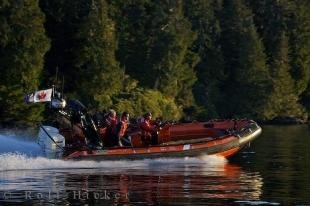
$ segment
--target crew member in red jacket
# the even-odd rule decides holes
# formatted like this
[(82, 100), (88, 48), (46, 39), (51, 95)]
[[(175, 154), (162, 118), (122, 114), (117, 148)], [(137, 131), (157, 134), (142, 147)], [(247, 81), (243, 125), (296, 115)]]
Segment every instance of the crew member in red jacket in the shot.
[(128, 136), (127, 131), (128, 133), (129, 121), (129, 113), (125, 112), (123, 112), (121, 116), (121, 118), (117, 125), (117, 130), (118, 146), (123, 146), (123, 143), (121, 142), (125, 142), (126, 145), (131, 145), (131, 142)]
[(142, 140), (147, 144), (151, 143), (152, 144), (157, 144), (157, 130), (155, 126), (155, 122), (153, 121), (152, 120), (152, 114), (149, 112), (144, 115), (141, 124), (140, 122), (140, 127), (142, 134)]
[(108, 113), (104, 120), (103, 126), (106, 128), (105, 141), (106, 145), (109, 146), (114, 146), (116, 143), (115, 139), (116, 131), (117, 122), (117, 118), (115, 110), (111, 109)]

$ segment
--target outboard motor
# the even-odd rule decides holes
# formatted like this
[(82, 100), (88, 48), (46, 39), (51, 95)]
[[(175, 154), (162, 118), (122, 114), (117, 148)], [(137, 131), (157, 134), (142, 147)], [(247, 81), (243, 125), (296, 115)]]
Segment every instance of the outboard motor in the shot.
[(47, 158), (54, 158), (58, 159), (61, 158), (64, 150), (65, 144), (65, 138), (61, 135), (59, 134), (59, 130), (56, 128), (49, 126), (40, 126), (40, 129), (38, 135), (38, 143), (41, 147)]
[(54, 109), (64, 109), (66, 106), (66, 101), (63, 99), (57, 99), (55, 98), (51, 100), (51, 108)]

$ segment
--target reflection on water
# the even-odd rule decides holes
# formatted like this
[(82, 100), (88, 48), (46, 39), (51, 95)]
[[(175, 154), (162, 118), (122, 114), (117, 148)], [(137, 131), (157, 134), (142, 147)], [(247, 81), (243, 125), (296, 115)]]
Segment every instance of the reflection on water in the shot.
[(252, 154), (246, 154), (242, 153), (236, 156), (236, 160), (235, 163), (245, 168), (249, 168), (253, 171), (259, 171), (263, 179), (264, 185), (262, 189), (263, 193), (261, 199), (280, 202), (280, 203), (288, 205), (310, 205), (310, 131), (310, 125), (297, 125), (295, 126), (267, 126), (263, 127), (263, 135), (253, 142), (249, 151), (256, 151)]
[(226, 200), (240, 200), (245, 199), (258, 200), (261, 194), (262, 180), (258, 173), (253, 173), (245, 172), (239, 167), (229, 163), (223, 162), (219, 164), (208, 164), (208, 162), (194, 160), (194, 164), (186, 160), (175, 159), (176, 164), (171, 161), (163, 161), (155, 163), (156, 167), (151, 164), (147, 167), (133, 168), (130, 167), (130, 162), (126, 162), (127, 166), (119, 169), (112, 168), (112, 173), (109, 168), (79, 169), (22, 170), (2, 172), (0, 190), (2, 194), (1, 202), (14, 202), (18, 201), (32, 203), (40, 203), (38, 202), (64, 204), (81, 202), (90, 204), (104, 202), (108, 205), (112, 203), (130, 203), (135, 205), (173, 204), (177, 202), (185, 204), (203, 204), (210, 201), (214, 202)]
[[(80, 203), (102, 205), (120, 204), (147, 205), (161, 204), (163, 205), (180, 203), (185, 204), (193, 204), (198, 205), (213, 202), (232, 202), (235, 200), (259, 200), (263, 183), (259, 173), (255, 172), (244, 172), (240, 166), (232, 164), (221, 158), (215, 157), (205, 157), (201, 158), (173, 159), (144, 160), (138, 161), (107, 162), (103, 163), (84, 162), (86, 168), (88, 163), (92, 166), (97, 166), (100, 168), (74, 169), (34, 169), (2, 171), (0, 178), (1, 182), (0, 191), (1, 191), (0, 202), (8, 204), (15, 202), (53, 204), (76, 204)], [(34, 165), (38, 163), (44, 163), (43, 159), (32, 159)], [(81, 164), (79, 163), (69, 162), (68, 164)]]

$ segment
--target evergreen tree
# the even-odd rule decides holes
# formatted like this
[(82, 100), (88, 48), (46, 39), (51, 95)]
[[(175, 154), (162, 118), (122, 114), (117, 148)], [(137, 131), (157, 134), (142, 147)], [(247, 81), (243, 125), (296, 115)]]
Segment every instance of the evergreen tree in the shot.
[(293, 80), (293, 89), (291, 92), (300, 99), (300, 97), (305, 91), (309, 82), (310, 74), (310, 70), (308, 69), (310, 60), (310, 49), (309, 45), (310, 39), (309, 33), (310, 29), (309, 24), (309, 1), (305, 0), (298, 1), (286, 0), (279, 1), (267, 0), (262, 1), (250, 1), (250, 4), (255, 12), (255, 20), (260, 32), (263, 37), (267, 50), (268, 57), (271, 68), (279, 56), (279, 44), (283, 41), (281, 33), (286, 32), (288, 39), (288, 68), (288, 77)]
[(307, 112), (308, 118), (310, 117), (310, 83), (309, 83), (307, 88), (303, 94), (301, 100), (301, 101)]
[(199, 54), (200, 60), (195, 68), (198, 80), (194, 87), (194, 92), (196, 103), (204, 108), (199, 115), (203, 119), (220, 117), (217, 113), (218, 109), (222, 103), (223, 99), (224, 99), (219, 91), (219, 84), (226, 78), (223, 72), (223, 58), (220, 43), (220, 36), (221, 30), (219, 20), (219, 13), (221, 9), (222, 1), (220, 0), (194, 0), (185, 2), (186, 14), (190, 21), (193, 29), (198, 35), (192, 49), (195, 53)]
[(121, 8), (115, 18), (118, 23), (117, 27), (120, 33), (118, 56), (122, 65), (126, 68), (126, 73), (137, 79), (140, 86), (161, 91), (163, 94), (176, 99), (179, 105), (187, 106), (193, 104), (192, 87), (196, 79), (193, 68), (197, 63), (197, 55), (191, 52), (190, 48), (195, 38), (195, 33), (190, 30), (191, 26), (188, 20), (184, 16), (183, 6), (181, 1), (173, 1), (164, 0), (160, 1), (139, 1), (127, 2), (125, 8), (122, 3), (114, 3), (116, 8)]
[(235, 99), (238, 110), (238, 114), (239, 113), (244, 116), (250, 116), (253, 118), (262, 120), (267, 118), (263, 114), (266, 108), (266, 103), (271, 91), (271, 80), (266, 62), (266, 54), (264, 53), (264, 49), (262, 41), (259, 38), (253, 23), (252, 23), (247, 27), (246, 27), (240, 35), (241, 38), (239, 50), (239, 66), (236, 70), (236, 83), (238, 88), (235, 90), (236, 94), (233, 99)]
[[(45, 28), (51, 40), (51, 47), (46, 56), (49, 45), (43, 26), (45, 18), (38, 6), (38, 0), (12, 2), (4, 0), (0, 2), (0, 117), (2, 122), (21, 121), (34, 122), (40, 120), (42, 105), (24, 105), (23, 98), (26, 93), (50, 86), (55, 78), (56, 67), (65, 78), (65, 94), (100, 109), (113, 107), (119, 111), (128, 109), (135, 117), (149, 111), (166, 119), (180, 118), (183, 109), (184, 119), (195, 114), (201, 119), (232, 116), (246, 117), (264, 120), (280, 116), (306, 116), (303, 104), (309, 113), (310, 51), (309, 1), (276, 0), (193, 0), (187, 1), (175, 0), (133, 0), (129, 1), (113, 0), (70, 1), (66, 0), (41, 0), (39, 4), (46, 16)], [(45, 54), (45, 68), (43, 82), (41, 78)]]
[(57, 1), (49, 0), (40, 0), (40, 6), (45, 14), (46, 18), (46, 22), (45, 26), (47, 33), (51, 40), (51, 46), (50, 50), (46, 53), (45, 64), (44, 81), (42, 82), (43, 86), (50, 85), (54, 83), (59, 86), (60, 82), (55, 82), (55, 74), (64, 76), (66, 82), (64, 90), (65, 94), (76, 92), (76, 89), (80, 82), (76, 81), (79, 75), (73, 67), (73, 45), (78, 43), (73, 41), (73, 37), (76, 33), (78, 29), (78, 25), (81, 21), (80, 16), (85, 14), (80, 14), (81, 6), (79, 1), (71, 1), (61, 0)]
[(52, 39), (52, 48), (47, 58), (49, 72), (48, 76), (53, 73), (56, 67), (59, 67), (60, 73), (64, 74), (66, 82), (65, 87), (65, 91), (70, 97), (79, 98), (85, 103), (102, 109), (111, 106), (112, 102), (112, 96), (118, 93), (121, 89), (123, 82), (123, 72), (120, 68), (115, 58), (115, 52), (117, 47), (115, 35), (115, 28), (114, 23), (110, 18), (108, 14), (109, 7), (105, 0), (81, 1), (60, 1), (56, 2), (47, 0), (42, 2), (41, 6), (48, 16), (49, 25), (47, 26), (48, 32)]
[(116, 42), (114, 24), (107, 14), (108, 6), (105, 0), (94, 0), (86, 9), (82, 2), (81, 8), (86, 14), (81, 19), (81, 21), (78, 25), (79, 29), (73, 37), (73, 41), (78, 43), (73, 48), (73, 54), (74, 58), (73, 62), (73, 66), (79, 75), (77, 79), (78, 83), (77, 90), (79, 91), (79, 95), (84, 101), (100, 108), (106, 108), (112, 105), (112, 101), (111, 97), (120, 91), (123, 83), (123, 72), (120, 68), (118, 63), (115, 58)]
[(149, 43), (152, 39), (150, 26), (152, 21), (151, 14), (153, 9), (151, 0), (136, 0), (130, 1), (116, 0), (111, 2), (111, 8), (113, 8), (110, 13), (116, 23), (116, 31), (118, 43), (118, 48), (116, 52), (117, 59), (120, 63), (121, 67), (125, 68), (127, 74), (138, 81), (140, 86), (151, 88), (152, 86), (151, 79), (152, 74), (150, 74), (149, 69), (151, 65), (146, 59), (148, 55), (150, 50)]
[(291, 67), (290, 69), (290, 73), (295, 82), (295, 90), (297, 95), (300, 96), (305, 92), (310, 82), (310, 22), (309, 24), (310, 16), (309, 10), (310, 6), (310, 2), (305, 0), (303, 1), (299, 1), (296, 5), (293, 13), (292, 11), (292, 18), (289, 19), (288, 25), (289, 43), (290, 49), (289, 53), (291, 58), (290, 59), (290, 63)]
[(271, 0), (266, 0), (262, 1), (251, 1), (252, 7), (256, 13), (255, 18), (259, 29), (264, 39), (270, 61), (270, 63), (277, 53), (279, 39), (282, 32), (286, 32), (289, 39), (290, 69), (289, 71), (295, 82), (295, 92), (298, 96), (306, 89), (309, 78), (310, 72), (308, 72), (309, 63), (310, 59), (309, 38), (310, 27), (308, 22), (310, 17), (308, 10), (309, 8), (309, 1), (305, 0), (298, 1), (298, 2), (290, 0), (275, 1)]
[(151, 48), (150, 55), (147, 60), (147, 61), (151, 62), (152, 83), (154, 88), (159, 90), (165, 94), (172, 97), (176, 97), (180, 94), (181, 98), (178, 100), (184, 104), (190, 104), (190, 101), (182, 101), (192, 93), (185, 90), (191, 89), (191, 88), (195, 80), (195, 75), (193, 68), (197, 63), (197, 55), (189, 51), (190, 48), (195, 38), (195, 34), (190, 30), (191, 26), (187, 19), (184, 16), (182, 1), (171, 1), (163, 0), (160, 4), (156, 3), (154, 7), (155, 10), (153, 14), (152, 32), (153, 40), (150, 46)]
[(0, 2), (0, 114), (1, 122), (19, 121), (25, 123), (32, 123), (40, 120), (41, 116), (40, 116), (43, 109), (42, 105), (25, 105), (24, 98), (25, 94), (37, 90), (40, 83), (40, 79), (43, 66), (44, 53), (49, 49), (49, 41), (45, 34), (43, 23), (44, 23), (44, 16), (39, 7), (37, 0), (17, 1), (11, 1), (5, 0)]
[(266, 110), (266, 116), (270, 119), (274, 117), (281, 116), (297, 116), (302, 117), (305, 115), (303, 107), (298, 103), (298, 97), (294, 91), (294, 82), (289, 72), (289, 54), (288, 39), (284, 32), (282, 33), (278, 48), (278, 52), (275, 58), (271, 68), (273, 80), (273, 90), (268, 103), (268, 110)]
[(289, 17), (292, 10), (292, 4), (290, 0), (283, 0), (279, 1), (271, 0), (263, 0), (259, 1), (253, 0), (249, 0), (249, 4), (255, 14), (254, 17), (257, 28), (260, 35), (263, 39), (266, 50), (266, 53), (268, 57), (268, 63), (271, 63), (273, 58), (277, 53), (278, 48), (277, 48), (281, 32), (286, 31), (287, 26), (286, 23)]
[(228, 78), (221, 87), (222, 92), (226, 94), (226, 103), (223, 107), (222, 113), (234, 115), (241, 117), (250, 116), (259, 119), (267, 118), (263, 115), (265, 108), (267, 98), (269, 94), (271, 81), (269, 77), (269, 72), (266, 63), (266, 57), (263, 45), (256, 31), (252, 16), (251, 10), (241, 0), (231, 1), (227, 0), (223, 2), (222, 30), (222, 44), (225, 61), (225, 71)]
[(293, 77), (296, 79), (300, 79), (303, 81), (297, 82), (297, 89), (298, 93), (301, 93), (301, 102), (306, 109), (308, 113), (308, 117), (310, 117), (310, 59), (310, 25), (309, 21), (310, 17), (310, 13), (308, 11), (310, 7), (310, 1), (304, 0), (298, 5), (298, 16), (294, 18), (298, 19), (292, 23), (297, 24), (297, 28), (295, 33), (298, 37), (293, 43), (296, 47), (297, 55), (292, 58), (296, 61), (293, 65)]

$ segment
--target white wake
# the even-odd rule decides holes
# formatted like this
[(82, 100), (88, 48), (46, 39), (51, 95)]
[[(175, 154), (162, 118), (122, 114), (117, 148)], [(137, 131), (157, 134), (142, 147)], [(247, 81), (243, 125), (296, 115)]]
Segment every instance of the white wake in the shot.
[(53, 159), (49, 159), (44, 157), (40, 147), (36, 142), (34, 137), (30, 142), (29, 138), (8, 133), (4, 134), (0, 134), (0, 171), (25, 170), (61, 169), (92, 169), (94, 168), (119, 169), (123, 168), (128, 169), (134, 168), (135, 169), (164, 169), (192, 164), (199, 164), (212, 167), (224, 165), (227, 161), (225, 158), (214, 156), (207, 156), (207, 155), (195, 158), (162, 158), (154, 159), (136, 160), (102, 161), (98, 162), (94, 161), (68, 161)]
[(89, 169), (100, 168), (109, 170), (114, 169), (122, 169), (120, 168), (129, 169), (133, 168), (137, 169), (141, 168), (142, 169), (152, 168), (152, 170), (169, 168), (174, 167), (182, 166), (185, 164), (198, 164), (211, 167), (223, 165), (228, 161), (224, 158), (215, 156), (208, 156), (193, 158), (163, 158), (153, 159), (135, 160), (103, 161), (98, 162), (94, 161), (68, 161), (53, 159), (48, 159), (44, 157), (30, 157), (24, 154), (18, 153), (5, 153), (0, 155), (0, 171), (21, 170), (27, 170), (50, 169)]

